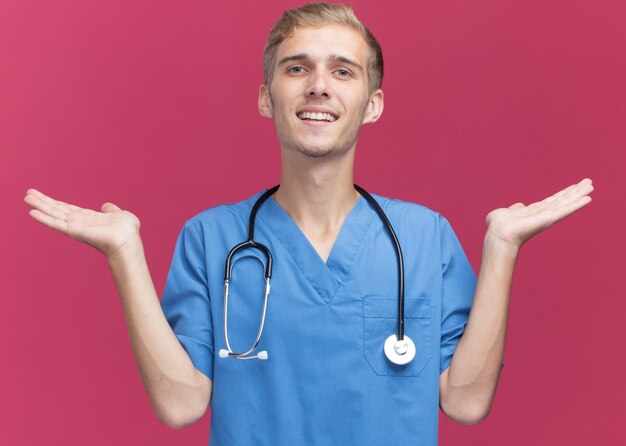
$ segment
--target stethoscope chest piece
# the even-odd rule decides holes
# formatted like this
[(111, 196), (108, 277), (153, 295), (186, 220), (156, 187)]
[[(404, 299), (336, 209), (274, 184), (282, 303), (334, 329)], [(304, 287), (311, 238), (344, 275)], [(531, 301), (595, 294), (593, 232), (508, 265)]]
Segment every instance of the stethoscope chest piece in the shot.
[(396, 334), (391, 334), (386, 340), (384, 346), (384, 352), (389, 361), (398, 365), (405, 365), (412, 361), (415, 356), (416, 352), (415, 344), (409, 337), (405, 335), (403, 340), (398, 341)]

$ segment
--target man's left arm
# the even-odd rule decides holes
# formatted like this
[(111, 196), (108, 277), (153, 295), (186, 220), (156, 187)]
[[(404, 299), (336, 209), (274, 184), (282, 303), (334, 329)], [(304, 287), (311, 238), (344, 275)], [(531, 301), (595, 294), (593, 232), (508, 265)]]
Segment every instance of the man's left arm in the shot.
[(484, 242), (482, 259), (473, 302), (467, 325), (452, 358), (451, 364), (440, 376), (440, 408), (449, 418), (464, 424), (476, 424), (487, 416), (491, 408), (501, 369), (506, 337), (510, 292), (514, 268), (520, 247), (530, 238), (587, 205), (592, 200), (589, 196), (593, 189), (591, 180), (585, 179), (544, 200), (527, 206), (519, 202), (507, 208), (496, 209), (487, 215), (487, 231)]

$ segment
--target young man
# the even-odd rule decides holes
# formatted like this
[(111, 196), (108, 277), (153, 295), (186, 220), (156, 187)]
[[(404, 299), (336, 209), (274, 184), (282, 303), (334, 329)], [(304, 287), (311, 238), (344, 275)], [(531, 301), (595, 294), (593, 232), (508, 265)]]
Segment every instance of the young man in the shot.
[[(488, 415), (498, 381), (504, 349), (511, 278), (519, 249), (526, 240), (589, 203), (593, 188), (589, 179), (569, 187), (543, 201), (527, 206), (520, 203), (490, 212), (478, 282), (447, 220), (422, 206), (375, 197), (395, 231), (404, 257), (404, 343), (387, 345), (387, 339), (399, 340), (399, 274), (393, 237), (373, 205), (353, 185), (354, 153), (361, 125), (376, 122), (383, 110), (382, 55), (377, 41), (345, 5), (311, 4), (286, 12), (272, 30), (265, 50), (265, 82), (260, 88), (258, 104), (261, 115), (273, 119), (281, 147), (282, 169), (280, 188), (253, 211), (261, 193), (238, 204), (216, 207), (189, 219), (178, 240), (161, 308), (148, 271), (139, 234), (139, 222), (132, 214), (106, 202), (99, 213), (59, 202), (31, 189), (25, 197), (35, 220), (100, 249), (106, 255), (120, 294), (137, 363), (156, 414), (166, 424), (178, 428), (197, 421), (212, 404), (211, 445), (388, 444), (437, 444), (438, 406), (449, 418), (472, 425)], [(230, 257), (230, 248), (246, 240), (251, 212), (254, 216), (254, 239), (272, 252), (271, 292), (265, 313), (264, 300), (269, 290), (263, 272), (271, 257), (263, 248), (239, 250)], [(258, 334), (260, 320), (264, 330), (258, 348), (245, 355)], [(228, 256), (232, 272), (224, 285), (224, 263)], [(225, 291), (229, 307), (225, 315)]]

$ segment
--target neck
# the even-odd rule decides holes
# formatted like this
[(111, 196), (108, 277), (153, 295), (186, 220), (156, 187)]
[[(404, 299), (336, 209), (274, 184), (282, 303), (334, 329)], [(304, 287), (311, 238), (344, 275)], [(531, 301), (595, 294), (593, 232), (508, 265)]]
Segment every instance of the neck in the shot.
[(314, 228), (318, 231), (331, 231), (340, 227), (359, 197), (358, 192), (353, 187), (354, 148), (341, 156), (330, 159), (307, 157), (300, 153), (282, 149), (282, 166), (281, 185), (274, 198), (301, 228), (309, 229)]

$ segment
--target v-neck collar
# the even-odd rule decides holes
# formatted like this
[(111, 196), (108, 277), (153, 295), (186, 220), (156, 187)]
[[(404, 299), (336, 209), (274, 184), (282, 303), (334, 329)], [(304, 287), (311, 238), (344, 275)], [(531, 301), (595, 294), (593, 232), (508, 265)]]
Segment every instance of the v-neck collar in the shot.
[(339, 293), (350, 274), (350, 270), (354, 259), (372, 222), (371, 210), (365, 199), (360, 196), (343, 223), (326, 262), (324, 262), (310, 242), (289, 214), (271, 196), (261, 208), (257, 217), (280, 242), (299, 269), (301, 273), (327, 304)]

